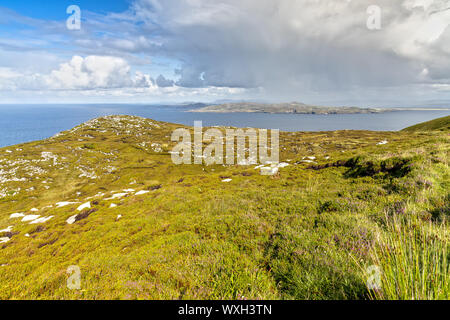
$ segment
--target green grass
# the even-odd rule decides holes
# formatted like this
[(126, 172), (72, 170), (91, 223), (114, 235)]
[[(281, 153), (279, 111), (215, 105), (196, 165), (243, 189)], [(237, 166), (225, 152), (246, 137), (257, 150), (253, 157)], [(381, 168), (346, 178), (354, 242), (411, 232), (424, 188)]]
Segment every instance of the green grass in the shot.
[(448, 131), (450, 128), (450, 116), (440, 118), (436, 119), (426, 122), (422, 123), (403, 129), (403, 131), (409, 132), (420, 131), (429, 131), (433, 130)]
[[(448, 231), (450, 172), (448, 167), (449, 143), (448, 131), (422, 132), (387, 132), (349, 131), (297, 133), (281, 132), (280, 137), (280, 159), (291, 164), (274, 177), (261, 176), (252, 166), (232, 166), (174, 165), (168, 152), (174, 144), (170, 140), (171, 131), (181, 126), (135, 117), (102, 117), (49, 139), (0, 149), (0, 230), (12, 225), (11, 240), (0, 245), (0, 299), (366, 299), (375, 298), (398, 299), (449, 299), (448, 274), (441, 276), (448, 266)], [(382, 291), (375, 293), (367, 288), (365, 267), (374, 263), (384, 270)], [(94, 212), (70, 226), (65, 221), (77, 212), (78, 203), (57, 209), (54, 204), (61, 201), (91, 202)], [(55, 217), (44, 224), (31, 224), (8, 218), (14, 212), (31, 213), (30, 208), (39, 208), (38, 215)], [(77, 264), (81, 270), (81, 290), (67, 289), (67, 267)], [(131, 188), (150, 192), (140, 196), (131, 193), (122, 199), (106, 200), (113, 192)], [(317, 164), (302, 163), (303, 156), (316, 156)], [(387, 246), (396, 246), (402, 255), (392, 255)], [(43, 157), (42, 152), (52, 152), (58, 160)], [(405, 280), (397, 276), (402, 267), (406, 271)], [(225, 176), (233, 180), (228, 183), (221, 183)], [(386, 139), (387, 145), (376, 145)]]
[(381, 284), (382, 290), (375, 290), (371, 293), (375, 299), (429, 300), (442, 299), (448, 299), (450, 295), (449, 242), (448, 226), (444, 223), (433, 226), (431, 222), (427, 224), (416, 224), (411, 221), (401, 222), (397, 217), (387, 222), (386, 231), (372, 252), (374, 264), (381, 267)]

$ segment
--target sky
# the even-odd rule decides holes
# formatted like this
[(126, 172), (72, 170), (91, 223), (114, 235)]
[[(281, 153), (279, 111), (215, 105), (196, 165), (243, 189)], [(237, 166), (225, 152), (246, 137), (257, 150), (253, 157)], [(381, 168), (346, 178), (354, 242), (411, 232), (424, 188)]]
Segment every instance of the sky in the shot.
[[(168, 0), (68, 0), (3, 0), (0, 4), (0, 103), (165, 103), (234, 101), (299, 102), (326, 105), (387, 106), (450, 101), (450, 0)], [(79, 24), (76, 11), (67, 9), (75, 4), (80, 10)]]

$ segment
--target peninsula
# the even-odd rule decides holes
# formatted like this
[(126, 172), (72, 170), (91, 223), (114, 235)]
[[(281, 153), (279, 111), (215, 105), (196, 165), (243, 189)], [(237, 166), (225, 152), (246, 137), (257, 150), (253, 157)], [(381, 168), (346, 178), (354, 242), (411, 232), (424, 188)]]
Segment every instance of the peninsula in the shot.
[(339, 107), (315, 106), (297, 102), (283, 103), (267, 103), (245, 102), (240, 102), (238, 103), (228, 103), (215, 105), (211, 105), (191, 110), (189, 112), (201, 112), (224, 113), (234, 113), (238, 112), (247, 113), (271, 113), (275, 114), (277, 113), (300, 114), (357, 114), (380, 113), (394, 111), (391, 109), (367, 108), (351, 107), (345, 107), (347, 106)]

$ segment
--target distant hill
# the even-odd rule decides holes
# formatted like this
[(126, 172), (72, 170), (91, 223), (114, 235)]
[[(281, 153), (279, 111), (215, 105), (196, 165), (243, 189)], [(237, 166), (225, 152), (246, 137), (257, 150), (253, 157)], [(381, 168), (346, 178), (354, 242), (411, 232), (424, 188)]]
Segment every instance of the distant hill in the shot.
[(438, 130), (441, 131), (450, 130), (450, 116), (446, 116), (446, 117), (436, 119), (426, 122), (422, 123), (403, 129), (402, 131), (410, 132), (419, 131), (434, 131)]
[(248, 113), (282, 113), (305, 114), (350, 114), (373, 113), (378, 113), (392, 111), (388, 109), (365, 108), (353, 107), (337, 107), (315, 106), (297, 102), (285, 103), (272, 103), (240, 102), (238, 103), (227, 103), (223, 104), (206, 106), (202, 108), (191, 110), (193, 112), (229, 113), (241, 112)]

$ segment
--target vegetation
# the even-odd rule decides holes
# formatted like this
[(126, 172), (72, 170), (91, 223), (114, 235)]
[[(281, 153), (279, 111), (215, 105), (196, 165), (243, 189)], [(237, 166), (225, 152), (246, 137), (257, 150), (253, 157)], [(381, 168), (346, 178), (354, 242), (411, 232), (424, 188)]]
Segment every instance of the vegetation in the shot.
[(383, 272), (380, 276), (382, 290), (375, 290), (371, 293), (378, 299), (448, 299), (450, 295), (450, 283), (448, 242), (449, 238), (447, 226), (443, 224), (434, 225), (430, 222), (426, 224), (417, 224), (410, 220), (402, 217), (396, 217), (387, 221), (387, 229), (380, 242), (372, 252), (373, 263), (379, 266)]
[[(0, 241), (0, 299), (395, 299), (449, 299), (449, 217), (450, 209), (449, 130), (385, 132), (353, 131), (280, 133), (280, 160), (291, 164), (272, 176), (262, 176), (254, 166), (190, 165), (173, 165), (169, 152), (175, 144), (170, 141), (172, 130), (182, 126), (129, 116), (112, 116), (92, 120), (49, 139), (0, 149)], [(68, 267), (76, 264), (81, 269), (81, 289), (73, 291), (67, 287)], [(368, 271), (373, 264), (380, 269), (380, 288), (368, 287)], [(10, 216), (14, 213), (52, 218), (41, 223), (32, 223)], [(92, 208), (76, 209), (88, 201)], [(72, 225), (66, 222), (77, 214)], [(442, 125), (448, 129), (449, 117)]]
[(441, 118), (422, 123), (409, 127), (403, 130), (404, 131), (410, 132), (417, 131), (434, 131), (432, 130), (446, 131), (450, 130), (450, 116), (449, 116)]

